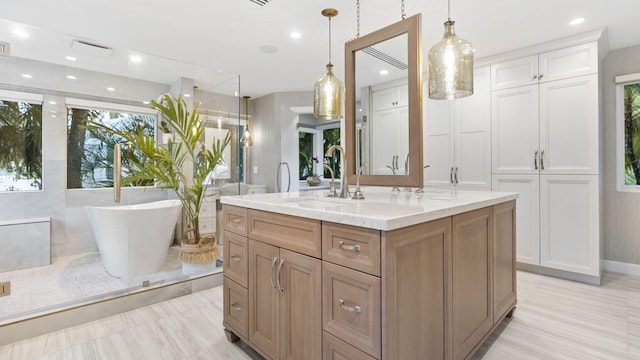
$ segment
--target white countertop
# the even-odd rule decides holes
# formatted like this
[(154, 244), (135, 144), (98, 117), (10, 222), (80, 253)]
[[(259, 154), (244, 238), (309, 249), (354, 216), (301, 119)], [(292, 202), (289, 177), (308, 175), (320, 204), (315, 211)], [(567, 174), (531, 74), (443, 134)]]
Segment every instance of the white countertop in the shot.
[[(465, 212), (509, 201), (518, 198), (518, 193), (426, 188), (422, 197), (402, 191), (394, 197), (389, 187), (361, 187), (366, 200), (356, 200), (325, 197), (327, 191), (322, 190), (298, 192), (261, 194), (222, 197), (221, 202), (225, 204), (320, 220), (382, 230), (392, 230)], [(352, 187), (352, 194), (356, 187)]]

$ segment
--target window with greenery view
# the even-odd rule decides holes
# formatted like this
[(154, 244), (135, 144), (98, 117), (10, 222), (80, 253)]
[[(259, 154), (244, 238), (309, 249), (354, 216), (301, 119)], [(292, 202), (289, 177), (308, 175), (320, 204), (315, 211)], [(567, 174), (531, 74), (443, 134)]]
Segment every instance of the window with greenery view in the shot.
[[(330, 147), (335, 144), (340, 145), (340, 128), (339, 127), (335, 128), (327, 128), (323, 130), (323, 156)], [(332, 157), (324, 157), (323, 163), (329, 165), (334, 172), (334, 176), (337, 180), (341, 177), (340, 160), (340, 154), (337, 150)], [(323, 167), (323, 177), (326, 178), (331, 179), (331, 175), (327, 169)]]
[(640, 83), (629, 84), (624, 85), (624, 134), (623, 138), (624, 144), (624, 185), (640, 185)]
[[(86, 108), (68, 107), (67, 128), (67, 189), (113, 187), (113, 151), (115, 143), (124, 143), (123, 139), (116, 135), (110, 134), (103, 131), (84, 128), (88, 119), (105, 125), (111, 128), (129, 132), (142, 132), (153, 136), (155, 129), (156, 116), (147, 114)], [(122, 169), (132, 166), (131, 158), (138, 157), (137, 149), (125, 146), (122, 149)], [(135, 183), (136, 186), (153, 185), (147, 184)], [(127, 173), (123, 171), (122, 177), (126, 179)]]
[(314, 160), (312, 159), (317, 156), (314, 153), (314, 138), (316, 134), (315, 132), (299, 131), (299, 180), (304, 180), (308, 177), (313, 175)]
[(4, 100), (0, 100), (0, 192), (9, 191), (42, 190), (42, 104), (26, 102)]

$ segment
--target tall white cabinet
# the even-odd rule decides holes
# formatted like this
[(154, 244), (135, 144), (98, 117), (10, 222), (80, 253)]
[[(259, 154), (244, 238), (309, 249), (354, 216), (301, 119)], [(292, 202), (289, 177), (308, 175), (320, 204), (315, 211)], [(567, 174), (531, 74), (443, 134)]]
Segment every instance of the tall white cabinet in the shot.
[(490, 67), (486, 66), (474, 69), (474, 94), (469, 97), (452, 101), (431, 100), (424, 96), (425, 131), (424, 164), (430, 166), (425, 169), (425, 186), (458, 186), (462, 188), (491, 189), (491, 118), (490, 105), (491, 100), (490, 81)]
[(599, 134), (598, 43), (595, 39), (587, 43), (497, 63), (491, 65), (492, 186), (494, 191), (514, 191), (520, 194), (517, 204), (517, 262), (578, 274), (582, 280), (599, 283), (600, 273)]
[(409, 134), (408, 121), (408, 86), (406, 82), (391, 82), (372, 87), (371, 95), (372, 101), (372, 109), (370, 121), (371, 143), (377, 145), (371, 148), (370, 168), (373, 174), (392, 174), (394, 170), (398, 175), (404, 175), (404, 165), (408, 152), (408, 138)]

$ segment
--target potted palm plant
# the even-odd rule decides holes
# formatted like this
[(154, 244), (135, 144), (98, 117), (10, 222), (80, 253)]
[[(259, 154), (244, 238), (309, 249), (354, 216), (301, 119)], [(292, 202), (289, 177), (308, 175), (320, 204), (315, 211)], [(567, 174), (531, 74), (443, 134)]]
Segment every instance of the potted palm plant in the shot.
[(200, 120), (197, 105), (189, 112), (185, 101), (180, 97), (174, 99), (168, 94), (164, 94), (159, 101), (152, 100), (151, 104), (161, 113), (160, 129), (166, 134), (172, 134), (165, 145), (158, 145), (153, 136), (139, 131), (135, 133), (113, 129), (101, 124), (88, 121), (88, 128), (96, 128), (120, 136), (129, 146), (126, 151), (135, 151), (137, 156), (131, 156), (132, 162), (126, 166), (127, 177), (123, 179), (122, 184), (153, 182), (157, 187), (171, 189), (182, 203), (186, 221), (184, 226), (179, 259), (184, 263), (210, 263), (219, 255), (213, 234), (202, 236), (199, 230), (199, 217), (200, 209), (207, 194), (205, 181), (216, 165), (221, 164), (223, 159), (223, 151), (230, 142), (230, 132), (223, 140), (217, 139), (209, 150), (202, 141), (204, 126)]

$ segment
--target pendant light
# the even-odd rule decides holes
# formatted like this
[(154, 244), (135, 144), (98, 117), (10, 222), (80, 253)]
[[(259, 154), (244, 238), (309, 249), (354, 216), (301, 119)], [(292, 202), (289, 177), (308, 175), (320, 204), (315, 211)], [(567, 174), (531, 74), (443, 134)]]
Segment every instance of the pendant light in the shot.
[(317, 81), (314, 86), (314, 109), (313, 113), (314, 117), (324, 120), (330, 120), (342, 118), (343, 98), (343, 85), (341, 81), (336, 78), (332, 72), (331, 53), (331, 18), (339, 14), (336, 9), (329, 8), (322, 10), (321, 14), (329, 19), (329, 62), (326, 67), (327, 69), (325, 76)]
[(252, 146), (252, 139), (250, 133), (249, 124), (249, 120), (248, 101), (250, 97), (251, 96), (242, 96), (245, 100), (246, 123), (245, 129), (240, 141), (243, 146), (246, 147)]
[(444, 99), (449, 100), (469, 96), (473, 94), (473, 64), (474, 50), (471, 43), (456, 36), (454, 29), (455, 22), (450, 17), (450, 0), (448, 0), (448, 19), (444, 24), (445, 30), (443, 39), (432, 47), (429, 52), (428, 59), (429, 83), (428, 91), (430, 99)]

